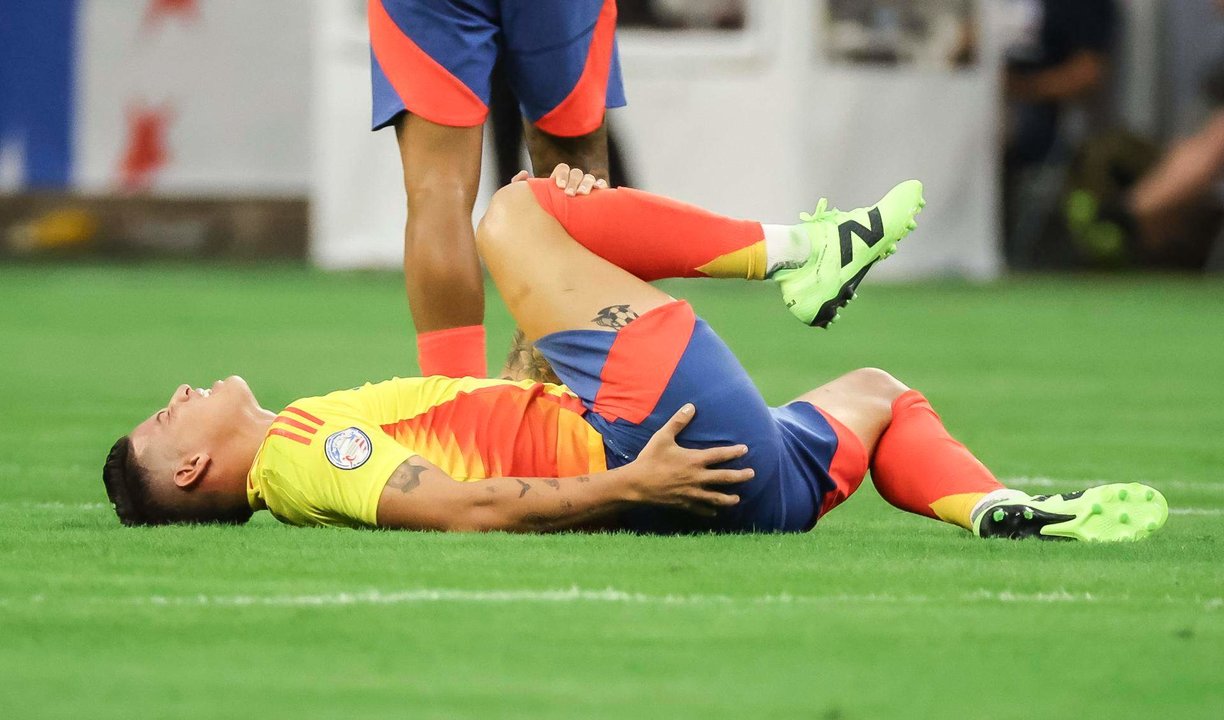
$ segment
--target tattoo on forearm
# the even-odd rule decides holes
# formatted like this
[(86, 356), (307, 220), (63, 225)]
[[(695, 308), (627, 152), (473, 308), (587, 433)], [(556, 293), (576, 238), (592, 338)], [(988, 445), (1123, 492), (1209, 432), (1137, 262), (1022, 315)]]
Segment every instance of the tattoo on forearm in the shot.
[(622, 329), (639, 317), (638, 313), (632, 310), (628, 304), (604, 307), (592, 320), (594, 324), (616, 330)]
[(560, 490), (560, 484), (557, 479), (545, 479), (544, 483), (551, 487), (555, 490)]
[(561, 508), (563, 512), (567, 512), (573, 509), (573, 502), (567, 499), (561, 499)]
[(588, 475), (583, 475), (575, 478), (576, 483), (587, 483), (591, 481), (591, 477)]
[(519, 498), (521, 498), (531, 489), (531, 485), (521, 479), (515, 479), (520, 484), (521, 488)]
[(402, 494), (407, 494), (419, 487), (421, 480), (419, 476), (429, 468), (408, 463), (404, 463), (398, 468), (388, 482), (388, 486), (400, 490)]

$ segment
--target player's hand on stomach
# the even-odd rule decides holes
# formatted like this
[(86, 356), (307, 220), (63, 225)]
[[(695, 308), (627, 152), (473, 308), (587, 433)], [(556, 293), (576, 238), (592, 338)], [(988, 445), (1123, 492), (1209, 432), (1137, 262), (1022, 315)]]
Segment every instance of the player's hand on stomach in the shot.
[(656, 432), (636, 459), (624, 468), (634, 470), (638, 478), (635, 484), (639, 502), (673, 507), (706, 516), (714, 516), (718, 510), (736, 505), (740, 496), (726, 492), (728, 486), (745, 482), (755, 477), (752, 469), (733, 469), (712, 467), (744, 456), (749, 449), (743, 445), (737, 445), (698, 450), (685, 448), (677, 444), (676, 437), (692, 420), (696, 411), (692, 404), (686, 404), (661, 428)]

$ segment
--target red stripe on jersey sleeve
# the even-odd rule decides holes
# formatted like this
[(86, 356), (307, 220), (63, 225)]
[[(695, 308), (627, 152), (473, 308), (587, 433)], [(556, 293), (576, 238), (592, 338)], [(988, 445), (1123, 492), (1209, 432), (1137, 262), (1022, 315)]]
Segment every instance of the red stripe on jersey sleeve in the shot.
[(291, 406), (285, 409), (285, 412), (291, 412), (310, 422), (320, 426), (324, 424), (324, 421), (309, 413)]
[(272, 428), (267, 435), (271, 436), (281, 436), (299, 443), (307, 445), (311, 444), (311, 440), (307, 438), (279, 428)]
[(312, 435), (318, 432), (318, 428), (312, 426), (289, 417), (282, 415), (278, 415), (273, 422), (279, 422)]

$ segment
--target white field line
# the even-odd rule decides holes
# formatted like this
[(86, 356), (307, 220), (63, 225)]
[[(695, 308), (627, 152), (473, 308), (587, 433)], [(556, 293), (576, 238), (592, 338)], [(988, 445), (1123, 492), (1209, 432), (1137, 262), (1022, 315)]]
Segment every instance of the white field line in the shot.
[[(1027, 488), (1056, 488), (1063, 492), (1067, 492), (1094, 486), (1118, 482), (1114, 480), (1105, 480), (1071, 481), (1045, 477), (1037, 476), (1035, 477), (1018, 477), (1001, 479), (1002, 483), (1008, 487)], [(1134, 481), (1150, 485), (1160, 490), (1177, 490), (1194, 491), (1208, 493), (1224, 493), (1224, 482), (1193, 482), (1172, 480), (1164, 481)]]
[(109, 503), (74, 503), (52, 502), (27, 502), (25, 503), (2, 503), (5, 505), (16, 505), (33, 509), (44, 510), (68, 510), (73, 511), (111, 509)]
[[(155, 607), (314, 607), (385, 606), (423, 604), (553, 604), (608, 604), (653, 606), (740, 607), (769, 606), (960, 603), (975, 604), (1058, 604), (1156, 602), (1166, 604), (1194, 604), (1210, 611), (1224, 607), (1224, 597), (1173, 597), (1132, 599), (1129, 595), (1111, 596), (1082, 592), (1069, 592), (1063, 589), (1041, 592), (1018, 592), (983, 589), (946, 597), (906, 594), (855, 594), (797, 595), (785, 593), (740, 597), (713, 594), (661, 595), (622, 591), (617, 589), (589, 590), (574, 586), (567, 589), (541, 590), (474, 590), (422, 588), (398, 591), (370, 590), (321, 594), (279, 595), (155, 595), (123, 599), (76, 597), (58, 599), (70, 603), (116, 604)], [(56, 602), (58, 598), (36, 595), (26, 599), (31, 606)], [(11, 605), (19, 599), (0, 599), (0, 605)]]

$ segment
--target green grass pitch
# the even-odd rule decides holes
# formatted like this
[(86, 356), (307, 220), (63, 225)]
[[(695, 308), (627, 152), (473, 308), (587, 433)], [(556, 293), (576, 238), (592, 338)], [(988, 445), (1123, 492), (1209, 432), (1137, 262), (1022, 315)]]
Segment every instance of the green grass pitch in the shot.
[[(1224, 286), (1205, 280), (1139, 277), (1017, 280), (996, 284), (869, 285), (833, 332), (809, 331), (790, 320), (770, 287), (708, 282), (671, 284), (722, 332), (771, 401), (781, 402), (856, 366), (882, 366), (929, 396), (952, 430), (1001, 476), (1027, 489), (1060, 490), (1106, 481), (1145, 481), (1164, 490), (1174, 511), (1164, 532), (1141, 544), (1110, 546), (976, 541), (961, 531), (890, 509), (868, 485), (810, 534), (798, 536), (692, 537), (452, 535), (293, 529), (264, 517), (244, 528), (121, 529), (104, 501), (99, 469), (110, 442), (159, 404), (179, 382), (204, 383), (234, 371), (245, 376), (267, 406), (416, 369), (402, 287), (396, 274), (325, 274), (292, 267), (226, 269), (11, 266), (0, 269), (0, 717), (156, 717), (875, 718), (1222, 718), (1224, 706)], [(511, 331), (503, 308), (490, 301), (490, 354), (499, 355)]]

